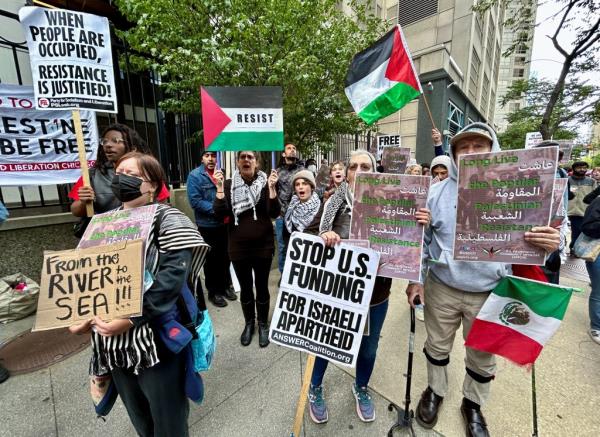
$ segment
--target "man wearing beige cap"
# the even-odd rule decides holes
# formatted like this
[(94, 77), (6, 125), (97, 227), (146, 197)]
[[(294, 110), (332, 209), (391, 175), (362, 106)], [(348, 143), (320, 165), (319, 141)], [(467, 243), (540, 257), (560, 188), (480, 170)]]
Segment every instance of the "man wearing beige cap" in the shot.
[[(420, 425), (426, 428), (433, 428), (437, 422), (439, 410), (448, 391), (447, 367), (456, 333), (462, 322), (463, 328), (463, 337), (466, 338), (474, 320), (490, 292), (504, 276), (511, 273), (511, 266), (503, 263), (489, 262), (466, 262), (453, 260), (453, 249), (456, 219), (457, 191), (457, 160), (461, 155), (501, 150), (494, 131), (484, 123), (474, 123), (467, 126), (450, 140), (450, 158), (447, 178), (431, 186), (426, 206), (431, 212), (431, 226), (425, 230), (422, 277), (425, 283), (410, 283), (407, 290), (409, 304), (413, 306), (417, 295), (425, 306), (424, 312), (427, 335), (424, 351), (427, 361), (428, 386), (422, 395), (416, 410), (416, 418)], [(486, 422), (480, 408), (489, 397), (491, 380), (495, 377), (496, 366), (494, 355), (467, 347), (461, 412), (465, 422), (466, 436), (489, 436)], [(543, 248), (549, 253), (559, 248), (560, 232), (544, 225), (525, 233), (525, 240), (534, 245)]]

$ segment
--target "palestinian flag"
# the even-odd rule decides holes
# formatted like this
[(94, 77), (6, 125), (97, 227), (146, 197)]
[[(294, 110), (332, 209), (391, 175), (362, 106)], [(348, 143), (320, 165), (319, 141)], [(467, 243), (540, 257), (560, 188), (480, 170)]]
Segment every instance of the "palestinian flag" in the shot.
[(369, 125), (399, 110), (404, 106), (423, 92), (406, 43), (401, 29), (398, 25), (372, 46), (354, 56), (347, 75), (345, 92), (357, 114)]
[(213, 151), (237, 151), (241, 150), (268, 151), (283, 150), (284, 145), (283, 124), (283, 100), (281, 87), (200, 87), (205, 150)]
[(529, 365), (534, 363), (546, 343), (556, 332), (563, 318), (574, 289), (537, 281), (508, 276), (503, 278), (487, 299), (476, 318), (466, 339), (465, 345), (474, 349), (502, 356), (520, 365)]

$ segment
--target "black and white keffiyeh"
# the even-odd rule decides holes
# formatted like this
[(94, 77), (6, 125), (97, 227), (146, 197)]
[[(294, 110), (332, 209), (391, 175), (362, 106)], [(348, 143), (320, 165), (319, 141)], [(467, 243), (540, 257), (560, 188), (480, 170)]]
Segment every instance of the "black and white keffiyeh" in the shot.
[[(210, 247), (203, 239), (197, 229), (186, 215), (175, 208), (161, 204), (157, 208), (146, 245), (146, 254), (145, 267), (155, 278), (159, 270), (159, 253), (187, 249), (192, 249), (192, 259), (188, 279), (188, 283), (196, 285), (200, 278), (200, 271)], [(151, 367), (159, 362), (153, 331), (147, 322), (133, 327), (124, 333), (110, 337), (104, 337), (94, 331), (91, 338), (92, 346), (92, 358), (90, 364), (90, 373), (96, 375), (104, 375), (114, 368), (132, 368), (136, 375), (140, 370)]]
[(351, 208), (353, 199), (348, 184), (345, 180), (339, 186), (334, 193), (325, 204), (321, 219), (319, 230), (319, 234), (326, 232), (331, 231), (333, 227), (333, 223), (340, 208)]
[(312, 222), (320, 207), (320, 200), (317, 194), (313, 191), (312, 196), (305, 202), (301, 202), (298, 196), (294, 194), (288, 206), (288, 208), (285, 214), (285, 224), (288, 232), (292, 233), (294, 227), (298, 232), (303, 232), (306, 227)]
[(233, 175), (231, 186), (231, 209), (232, 209), (235, 221), (235, 225), (238, 225), (238, 216), (243, 212), (253, 208), (254, 220), (257, 220), (256, 209), (256, 204), (260, 201), (261, 192), (267, 182), (267, 177), (265, 173), (261, 171), (257, 171), (257, 176), (250, 186), (246, 184), (238, 170), (236, 170)]

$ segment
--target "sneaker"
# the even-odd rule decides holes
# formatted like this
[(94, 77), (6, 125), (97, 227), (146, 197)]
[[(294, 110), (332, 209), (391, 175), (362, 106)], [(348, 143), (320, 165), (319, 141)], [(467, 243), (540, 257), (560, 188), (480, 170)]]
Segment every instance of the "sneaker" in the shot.
[(308, 396), (309, 402), (309, 408), (310, 416), (314, 423), (320, 424), (328, 421), (328, 412), (326, 404), (323, 397), (323, 389), (321, 385), (316, 387), (311, 384), (309, 390)]
[(600, 330), (590, 329), (589, 332), (589, 334), (592, 339), (595, 343), (600, 344)]
[(424, 309), (423, 305), (419, 305), (415, 306), (415, 315), (416, 319), (420, 321), (424, 321)]
[(375, 415), (374, 406), (370, 395), (368, 391), (367, 387), (359, 387), (354, 383), (352, 386), (352, 391), (354, 395), (356, 402), (356, 410), (357, 414), (361, 421), (366, 422), (371, 422), (375, 420)]

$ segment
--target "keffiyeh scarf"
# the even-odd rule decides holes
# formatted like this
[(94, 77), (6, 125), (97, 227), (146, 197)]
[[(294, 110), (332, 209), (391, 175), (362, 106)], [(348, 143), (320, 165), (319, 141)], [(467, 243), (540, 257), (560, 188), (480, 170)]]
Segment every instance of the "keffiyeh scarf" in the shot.
[(256, 204), (260, 201), (261, 192), (267, 182), (267, 177), (265, 173), (259, 170), (256, 178), (250, 186), (246, 184), (238, 170), (236, 170), (233, 175), (231, 186), (231, 206), (235, 220), (235, 225), (238, 225), (238, 216), (246, 210), (252, 209), (254, 220), (257, 220), (256, 209)]
[(288, 208), (285, 214), (285, 224), (288, 232), (292, 233), (294, 227), (298, 232), (303, 232), (306, 227), (312, 222), (320, 207), (320, 200), (317, 194), (314, 191), (312, 195), (306, 202), (301, 202), (297, 195), (294, 194), (288, 206)]
[(319, 234), (332, 230), (335, 218), (340, 208), (351, 208), (353, 199), (348, 184), (345, 180), (340, 185), (334, 193), (325, 204), (321, 219), (319, 230)]

